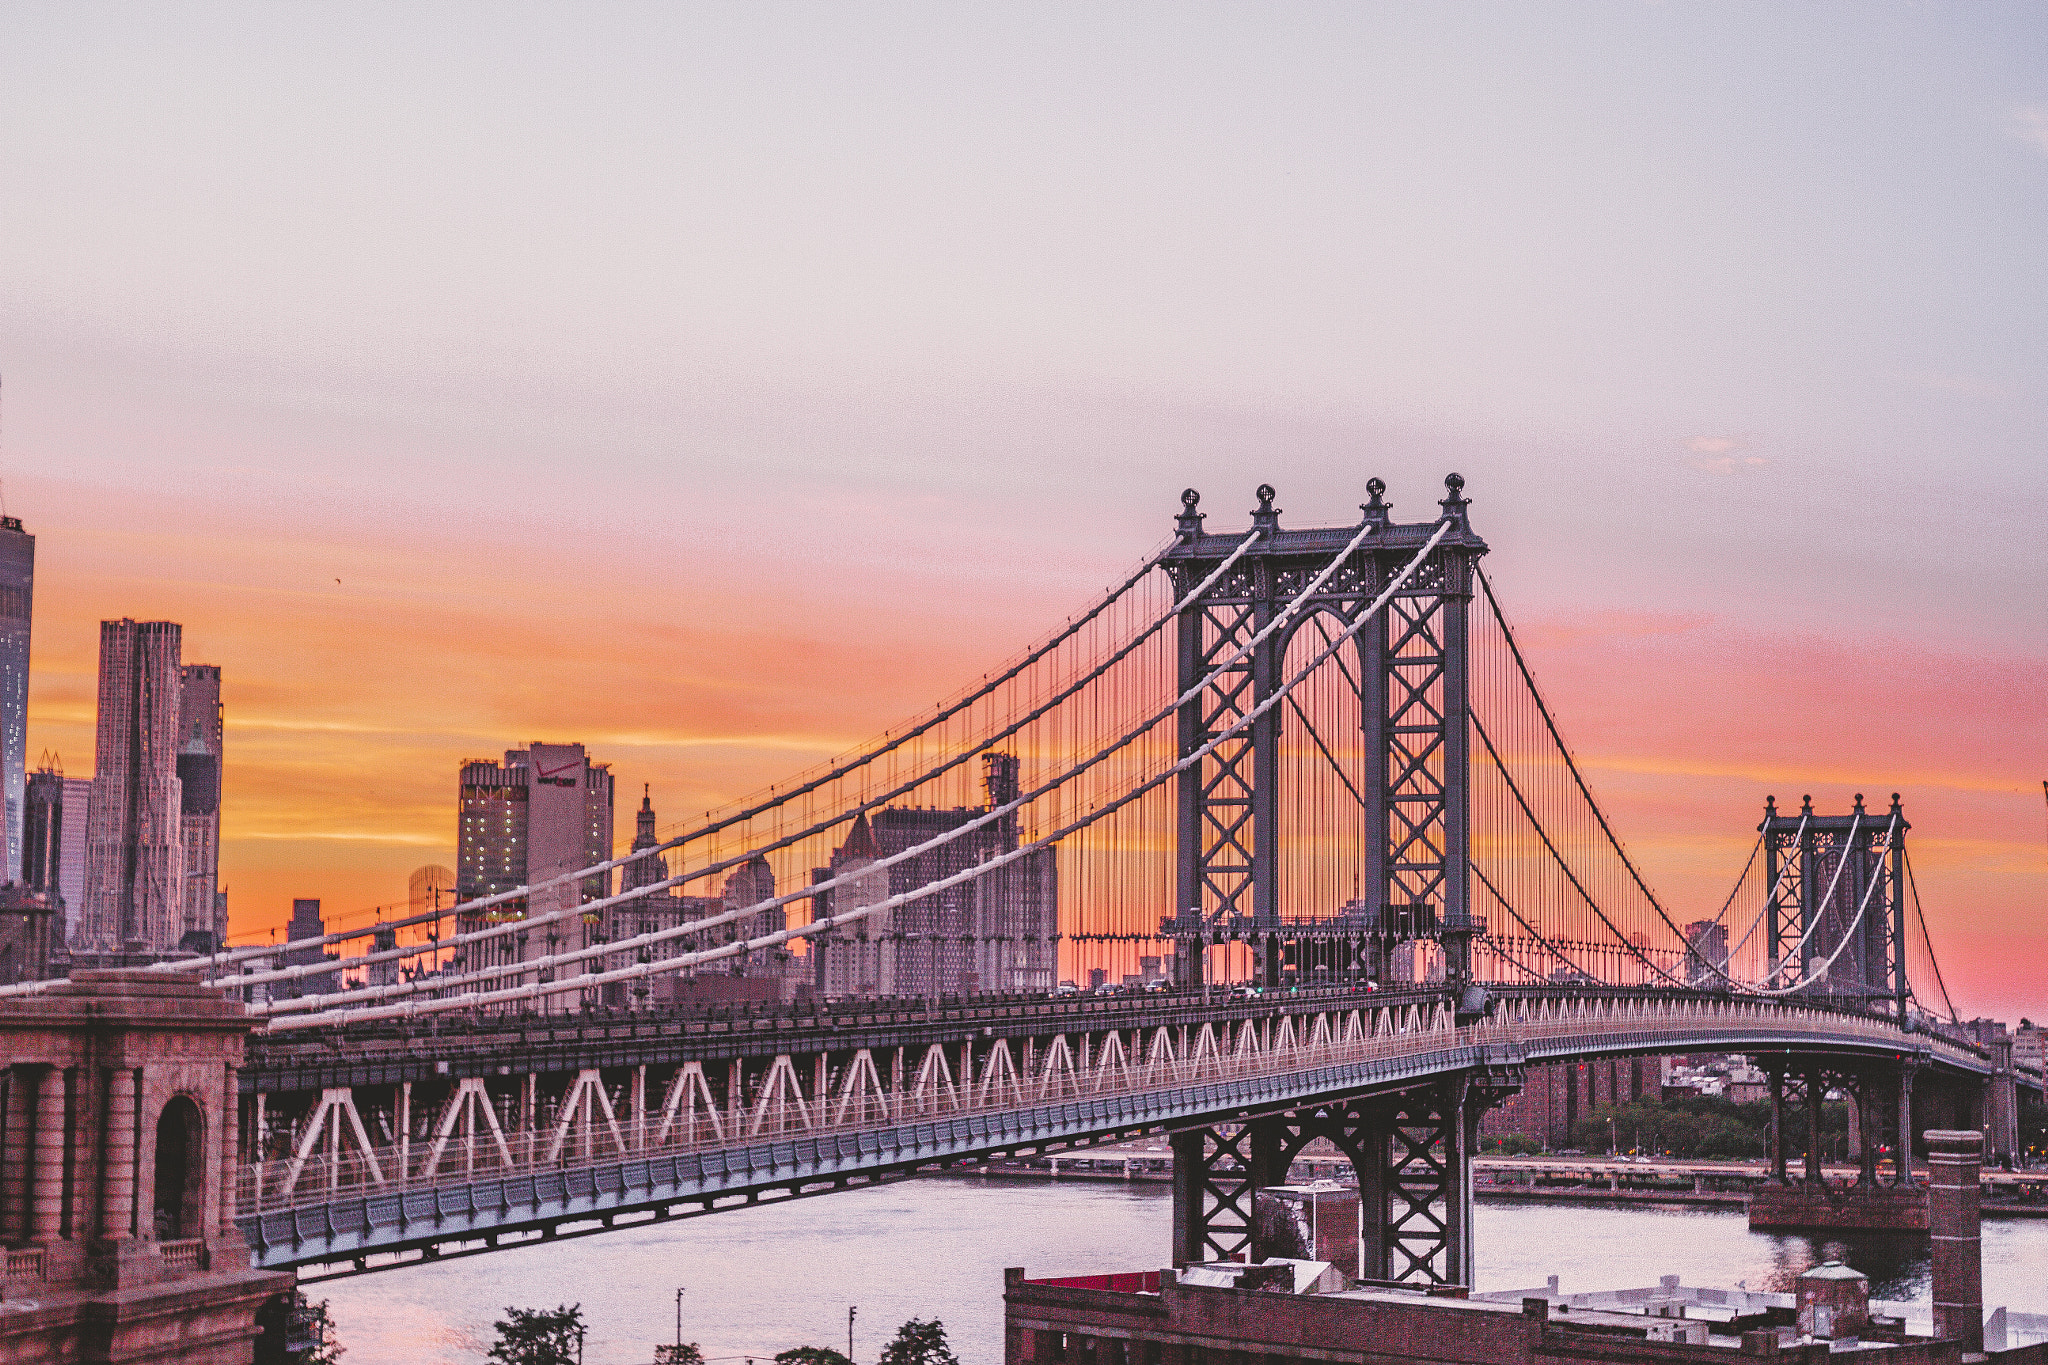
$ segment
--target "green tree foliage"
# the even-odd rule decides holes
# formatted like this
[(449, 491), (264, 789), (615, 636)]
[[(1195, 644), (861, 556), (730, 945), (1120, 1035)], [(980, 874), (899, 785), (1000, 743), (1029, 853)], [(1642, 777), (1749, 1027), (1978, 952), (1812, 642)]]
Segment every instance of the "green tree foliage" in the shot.
[(1497, 1154), (1513, 1156), (1534, 1154), (1541, 1150), (1541, 1146), (1536, 1140), (1519, 1133), (1485, 1136), (1481, 1141), (1481, 1152), (1489, 1154)]
[(692, 1342), (679, 1344), (662, 1344), (655, 1347), (655, 1365), (704, 1365), (704, 1359), (699, 1343)]
[(328, 1300), (323, 1300), (315, 1304), (298, 1295), (297, 1304), (292, 1316), (292, 1340), (305, 1342), (289, 1353), (290, 1365), (334, 1365), (347, 1349), (338, 1342), (330, 1315)]
[(506, 1307), (507, 1318), (493, 1323), (499, 1337), (488, 1353), (488, 1358), (504, 1365), (574, 1365), (579, 1361), (582, 1342), (586, 1329), (579, 1306), (560, 1306), (555, 1310), (532, 1310)]
[[(1685, 1158), (1734, 1159), (1762, 1157), (1768, 1150), (1769, 1105), (1762, 1102), (1737, 1105), (1721, 1097), (1703, 1096), (1661, 1102), (1644, 1098), (1622, 1105), (1599, 1105), (1573, 1127), (1571, 1145), (1590, 1153), (1605, 1153), (1611, 1136), (1619, 1152)], [(1822, 1106), (1822, 1150), (1831, 1160), (1847, 1153), (1848, 1106), (1840, 1102)], [(1806, 1119), (1804, 1105), (1786, 1105), (1786, 1150), (1793, 1156), (1805, 1151)]]
[(942, 1323), (936, 1319), (929, 1321), (913, 1319), (902, 1324), (894, 1338), (882, 1352), (879, 1365), (959, 1365), (957, 1358), (949, 1347)]
[(800, 1346), (777, 1354), (774, 1358), (776, 1365), (852, 1365), (851, 1361), (843, 1354), (833, 1349), (810, 1346)]

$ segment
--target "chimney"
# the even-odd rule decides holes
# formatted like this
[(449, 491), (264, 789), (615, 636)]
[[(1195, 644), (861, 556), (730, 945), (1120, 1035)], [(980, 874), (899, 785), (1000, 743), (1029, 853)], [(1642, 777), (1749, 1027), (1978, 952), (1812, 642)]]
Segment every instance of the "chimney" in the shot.
[(1924, 1135), (1930, 1168), (1928, 1208), (1932, 1250), (1933, 1331), (1937, 1338), (1959, 1340), (1965, 1353), (1982, 1351), (1983, 1332), (1979, 1184), (1984, 1134), (1973, 1130), (1927, 1130)]

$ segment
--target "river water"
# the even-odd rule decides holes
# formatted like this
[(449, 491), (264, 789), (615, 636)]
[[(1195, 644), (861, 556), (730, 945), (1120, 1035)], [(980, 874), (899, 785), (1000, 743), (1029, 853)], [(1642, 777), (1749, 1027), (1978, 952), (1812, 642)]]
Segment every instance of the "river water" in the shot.
[[(587, 1365), (648, 1365), (654, 1343), (674, 1339), (676, 1288), (684, 1287), (684, 1337), (701, 1343), (707, 1359), (740, 1365), (804, 1343), (846, 1349), (847, 1307), (856, 1305), (855, 1360), (872, 1362), (897, 1325), (910, 1317), (941, 1318), (963, 1365), (998, 1365), (1002, 1358), (1002, 1269), (1022, 1264), (1033, 1277), (1154, 1269), (1169, 1261), (1170, 1195), (1167, 1184), (959, 1177), (924, 1179), (462, 1259), (311, 1286), (312, 1297), (328, 1299), (350, 1365), (479, 1365), (503, 1308), (581, 1303), (590, 1328)], [(1782, 1291), (1830, 1245), (1820, 1239), (1749, 1232), (1741, 1212), (1483, 1203), (1475, 1211), (1479, 1290), (1536, 1286), (1555, 1273), (1567, 1291), (1640, 1286), (1672, 1273), (1692, 1284)], [(1984, 1227), (1985, 1303), (2048, 1312), (2048, 1221), (1987, 1221)], [(1871, 1280), (1874, 1298), (1928, 1301), (1926, 1241), (1875, 1236), (1833, 1242)]]

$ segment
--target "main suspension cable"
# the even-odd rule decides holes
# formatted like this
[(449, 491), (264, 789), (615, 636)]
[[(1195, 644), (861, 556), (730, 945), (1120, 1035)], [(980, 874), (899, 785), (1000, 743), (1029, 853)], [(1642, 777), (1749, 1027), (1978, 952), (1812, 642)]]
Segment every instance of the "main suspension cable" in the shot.
[[(1045, 836), (960, 871), (852, 911), (716, 948), (550, 982), (536, 981), (508, 989), (360, 1009), (343, 1008), (272, 1019), (270, 1028), (286, 1029), (450, 1011), (574, 991), (677, 970), (805, 938), (935, 894), (1040, 851), (1110, 815), (1203, 760), (1230, 737), (1275, 706), (1381, 610), (1430, 555), (1454, 523), (1448, 518), (1440, 521), (1426, 543), (1366, 610), (1317, 656), (1278, 689), (1208, 741), (1141, 784)], [(706, 920), (625, 940), (490, 970), (488, 978), (519, 972), (540, 972), (568, 962), (629, 950), (710, 926)], [(1369, 523), (1285, 610), (1241, 648), (1239, 658), (1287, 620), (1348, 559), (1372, 528)], [(1203, 684), (1191, 689), (1144, 728), (1148, 730), (1202, 691)], [(756, 913), (791, 896), (730, 913), (727, 917)], [(1003, 808), (1003, 813), (1052, 789), (1057, 782)], [(438, 991), (457, 983), (444, 979), (424, 984)], [(881, 866), (877, 862), (852, 875), (869, 876)], [(801, 894), (814, 894), (832, 883), (820, 883)], [(1107, 756), (1105, 751), (1089, 761), (1087, 767)], [(469, 979), (487, 979), (487, 973), (473, 973)]]

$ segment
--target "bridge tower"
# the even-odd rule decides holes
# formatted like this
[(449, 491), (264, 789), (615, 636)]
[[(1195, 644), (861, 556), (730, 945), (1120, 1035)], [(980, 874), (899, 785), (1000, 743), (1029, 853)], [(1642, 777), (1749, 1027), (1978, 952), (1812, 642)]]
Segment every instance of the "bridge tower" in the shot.
[[(1466, 860), (1469, 839), (1468, 614), (1475, 563), (1488, 547), (1469, 527), (1461, 476), (1450, 474), (1439, 506), (1450, 530), (1369, 625), (1324, 667), (1340, 665), (1358, 700), (1364, 761), (1348, 781), (1365, 807), (1364, 875), (1357, 900), (1324, 916), (1281, 916), (1279, 752), (1286, 707), (1273, 707), (1178, 778), (1175, 904), (1161, 931), (1174, 941), (1181, 985), (1202, 985), (1205, 948), (1225, 942), (1250, 945), (1258, 982), (1277, 987), (1288, 963), (1329, 962), (1339, 978), (1378, 976), (1391, 944), (1421, 938), (1442, 942), (1450, 979), (1467, 977), (1472, 921)], [(1426, 544), (1439, 522), (1396, 523), (1375, 477), (1358, 526), (1283, 530), (1271, 485), (1258, 488), (1252, 543), (1223, 576), (1182, 609), (1177, 626), (1179, 694), (1201, 687), (1178, 715), (1178, 752), (1185, 759), (1279, 690), (1290, 639), (1320, 612), (1349, 628)], [(1187, 598), (1244, 544), (1244, 536), (1207, 532), (1196, 491), (1188, 489), (1176, 525), (1177, 544), (1163, 558), (1178, 597)], [(1309, 608), (1203, 685), (1203, 679), (1253, 638), (1367, 526), (1373, 532), (1310, 600)]]
[(1909, 829), (1897, 792), (1887, 812), (1868, 812), (1859, 792), (1850, 815), (1816, 815), (1809, 795), (1797, 813), (1781, 814), (1768, 797), (1763, 824), (1766, 885), (1772, 889), (1764, 909), (1769, 968), (1779, 986), (1811, 982), (1803, 994), (1858, 1000), (1871, 1009), (1889, 1005), (1895, 1018), (1904, 1019), (1911, 994), (1906, 966), (1906, 834)]
[[(1280, 987), (1290, 965), (1327, 964), (1338, 979), (1378, 978), (1399, 942), (1440, 942), (1448, 981), (1468, 981), (1472, 933), (1467, 862), (1469, 836), (1468, 614), (1476, 562), (1488, 547), (1469, 527), (1461, 476), (1450, 474), (1435, 521), (1396, 523), (1379, 478), (1370, 480), (1361, 523), (1348, 527), (1282, 529), (1272, 486), (1260, 486), (1249, 547), (1241, 535), (1207, 533), (1196, 490), (1187, 490), (1166, 565), (1182, 608), (1177, 636), (1180, 709), (1177, 748), (1185, 760), (1280, 690), (1291, 638), (1323, 613), (1341, 633), (1397, 582), (1383, 610), (1329, 661), (1357, 699), (1362, 760), (1344, 780), (1364, 808), (1364, 873), (1356, 899), (1325, 914), (1282, 915), (1280, 757), (1286, 709), (1272, 707), (1178, 778), (1175, 905), (1161, 932), (1174, 940), (1181, 985), (1203, 985), (1205, 949), (1224, 942), (1249, 945), (1257, 983)], [(1284, 1181), (1294, 1154), (1318, 1136), (1335, 1143), (1357, 1170), (1364, 1217), (1363, 1254), (1367, 1277), (1470, 1284), (1472, 1272), (1470, 1161), (1481, 1113), (1520, 1086), (1519, 1068), (1481, 1065), (1382, 1095), (1175, 1132), (1174, 1258), (1180, 1263), (1239, 1254), (1249, 1243), (1257, 1191)], [(1227, 662), (1341, 556), (1307, 609), (1231, 663)], [(1400, 576), (1444, 520), (1448, 531), (1413, 574)], [(1242, 547), (1245, 551), (1210, 586), (1202, 587)], [(1364, 526), (1371, 534), (1346, 554)]]

